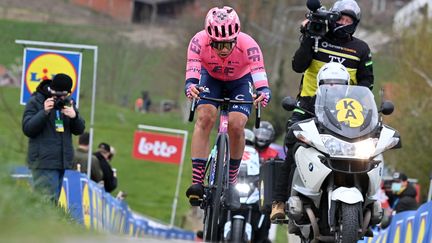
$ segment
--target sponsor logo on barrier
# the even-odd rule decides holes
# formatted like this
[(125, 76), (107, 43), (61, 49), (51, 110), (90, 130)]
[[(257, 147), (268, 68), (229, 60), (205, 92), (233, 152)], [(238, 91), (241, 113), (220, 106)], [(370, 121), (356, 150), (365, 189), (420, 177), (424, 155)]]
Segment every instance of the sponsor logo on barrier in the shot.
[(89, 187), (87, 182), (85, 182), (83, 183), (82, 196), (82, 206), (83, 220), (84, 226), (88, 229), (90, 229), (91, 225), (90, 206), (90, 198)]
[(427, 222), (427, 218), (428, 212), (425, 212), (420, 215), (420, 224), (417, 237), (417, 242), (424, 242), (425, 235), (428, 233), (426, 227)]
[(183, 144), (183, 137), (181, 136), (169, 135), (165, 134), (148, 132), (144, 131), (136, 131), (134, 137), (133, 157), (139, 159), (150, 161), (179, 164), (181, 161), (181, 156)]
[(68, 197), (67, 193), (68, 185), (68, 181), (64, 179), (60, 194), (59, 199), (59, 203), (60, 207), (64, 208), (66, 211), (68, 207)]

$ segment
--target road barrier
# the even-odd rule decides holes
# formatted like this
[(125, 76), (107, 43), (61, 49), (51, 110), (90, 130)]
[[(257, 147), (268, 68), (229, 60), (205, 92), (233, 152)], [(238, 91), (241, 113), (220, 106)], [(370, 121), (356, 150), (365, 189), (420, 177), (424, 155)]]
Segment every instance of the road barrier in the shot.
[[(109, 232), (116, 234), (125, 234), (134, 237), (152, 236), (167, 239), (172, 239), (195, 240), (195, 233), (191, 231), (187, 231), (176, 227), (170, 227), (141, 215), (134, 213), (128, 206), (126, 202), (115, 198), (110, 194), (105, 192), (103, 188), (96, 183), (88, 179), (85, 175), (75, 171), (67, 170), (64, 178), (62, 190), (59, 201), (61, 206), (68, 210), (74, 219), (83, 224), (86, 228)], [(367, 237), (357, 242), (362, 243), (432, 243), (432, 200), (420, 206), (416, 211), (408, 211), (396, 214), (392, 217), (391, 224), (386, 228), (378, 231), (374, 231), (374, 237)], [(31, 177), (27, 168), (18, 166), (12, 174), (13, 177), (27, 179)]]
[[(170, 227), (147, 217), (137, 214), (130, 209), (125, 201), (114, 198), (111, 194), (107, 193), (102, 187), (93, 181), (89, 180), (86, 175), (72, 170), (66, 170), (59, 200), (59, 204), (68, 211), (75, 220), (82, 224), (87, 228), (110, 233), (128, 235), (132, 237), (139, 237), (148, 236), (169, 239), (194, 240), (196, 236), (194, 232), (175, 227)], [(31, 178), (31, 174), (26, 167), (17, 167), (12, 174), (13, 177), (27, 179)]]
[(415, 243), (432, 243), (432, 201), (431, 201), (422, 205), (415, 211), (407, 211), (399, 213), (393, 216), (391, 220), (391, 224), (386, 228), (379, 231), (374, 231), (374, 237), (369, 238), (359, 241), (359, 243), (408, 243), (406, 242)]

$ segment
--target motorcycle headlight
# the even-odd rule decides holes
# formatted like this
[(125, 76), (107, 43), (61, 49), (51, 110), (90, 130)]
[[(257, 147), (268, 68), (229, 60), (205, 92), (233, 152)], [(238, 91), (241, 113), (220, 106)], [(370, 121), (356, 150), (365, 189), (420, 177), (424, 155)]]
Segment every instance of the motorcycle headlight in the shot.
[(376, 146), (378, 140), (375, 138), (368, 138), (364, 140), (353, 143), (349, 143), (334, 137), (330, 135), (320, 135), (322, 141), (328, 152), (331, 157), (347, 158), (368, 159), (374, 154)]
[(240, 196), (243, 195), (248, 195), (248, 194), (250, 190), (250, 186), (246, 183), (237, 183), (235, 187), (238, 192), (239, 192)]

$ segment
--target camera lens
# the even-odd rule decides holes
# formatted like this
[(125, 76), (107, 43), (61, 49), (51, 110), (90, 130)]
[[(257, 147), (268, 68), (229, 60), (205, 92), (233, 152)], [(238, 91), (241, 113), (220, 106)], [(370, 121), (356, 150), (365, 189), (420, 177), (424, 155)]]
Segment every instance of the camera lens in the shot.
[(57, 98), (55, 101), (54, 106), (54, 108), (58, 110), (62, 109), (65, 105), (64, 99), (63, 101), (61, 98)]

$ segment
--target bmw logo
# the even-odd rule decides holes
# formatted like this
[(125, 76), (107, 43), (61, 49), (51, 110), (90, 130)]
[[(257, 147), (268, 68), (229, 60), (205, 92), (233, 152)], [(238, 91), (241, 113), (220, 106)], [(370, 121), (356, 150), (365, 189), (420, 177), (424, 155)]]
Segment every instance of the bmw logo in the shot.
[(313, 164), (311, 163), (309, 163), (308, 168), (310, 172), (312, 172), (314, 168), (313, 169)]

